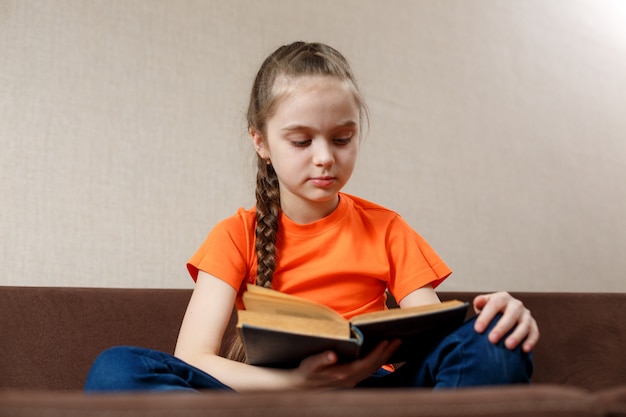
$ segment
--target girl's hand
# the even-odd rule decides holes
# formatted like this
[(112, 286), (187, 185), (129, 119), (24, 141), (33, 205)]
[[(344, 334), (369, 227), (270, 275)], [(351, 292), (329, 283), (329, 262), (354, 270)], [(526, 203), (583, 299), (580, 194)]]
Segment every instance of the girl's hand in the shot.
[(293, 370), (295, 386), (301, 389), (318, 389), (351, 388), (377, 371), (381, 366), (386, 364), (400, 344), (399, 340), (383, 341), (367, 356), (352, 362), (337, 364), (337, 355), (333, 352), (329, 351), (308, 357), (301, 362), (299, 367)]
[(485, 332), (485, 330), (498, 313), (502, 313), (502, 316), (490, 332), (488, 336), (490, 342), (495, 344), (506, 334), (511, 330), (514, 329), (511, 334), (506, 337), (504, 344), (509, 349), (513, 349), (523, 342), (522, 348), (524, 352), (530, 352), (539, 340), (540, 334), (537, 324), (530, 312), (521, 302), (505, 292), (492, 293), (494, 294), (480, 295), (475, 298), (473, 303), (474, 309), (479, 315), (475, 323), (475, 330), (479, 333)]

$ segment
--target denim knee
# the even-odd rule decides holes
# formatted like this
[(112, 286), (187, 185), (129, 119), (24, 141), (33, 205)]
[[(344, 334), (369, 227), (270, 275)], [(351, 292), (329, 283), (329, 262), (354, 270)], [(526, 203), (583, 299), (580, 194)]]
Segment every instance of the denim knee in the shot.
[(136, 353), (136, 348), (128, 346), (117, 346), (108, 349), (99, 354), (92, 365), (86, 380), (85, 387), (85, 391), (116, 391), (124, 388), (125, 385), (129, 385), (129, 380), (135, 372), (128, 366), (134, 364), (133, 368), (138, 364), (138, 359)]
[(468, 321), (444, 340), (439, 348), (444, 350), (447, 354), (440, 358), (439, 368), (441, 372), (447, 372), (453, 375), (458, 381), (458, 386), (511, 384), (518, 383), (529, 383), (533, 372), (533, 367), (531, 354), (522, 351), (521, 345), (513, 349), (508, 349), (504, 344), (505, 336), (497, 343), (490, 342), (488, 338), (489, 333), (502, 316), (498, 315), (483, 333), (477, 333), (474, 329), (475, 318)]
[(97, 357), (87, 378), (84, 391), (162, 391), (166, 390), (187, 391), (193, 391), (204, 389), (233, 390), (210, 375), (170, 354), (150, 349), (127, 346), (117, 346), (103, 352)]
[(414, 356), (406, 363), (394, 372), (367, 379), (358, 386), (365, 387), (429, 387), (434, 389), (521, 383), (528, 383), (532, 374), (533, 366), (530, 354), (523, 352), (520, 347), (510, 350), (505, 347), (503, 341), (493, 345), (488, 339), (488, 333), (500, 317), (496, 317), (485, 332), (479, 334), (474, 329), (475, 318), (470, 320), (431, 347), (426, 347), (424, 351), (415, 352)]

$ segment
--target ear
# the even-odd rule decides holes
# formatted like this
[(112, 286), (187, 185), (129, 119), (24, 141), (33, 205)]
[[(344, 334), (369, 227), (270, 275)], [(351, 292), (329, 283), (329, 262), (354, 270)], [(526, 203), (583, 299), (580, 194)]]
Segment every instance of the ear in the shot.
[(261, 158), (266, 160), (270, 157), (266, 142), (263, 137), (261, 133), (257, 129), (249, 128), (249, 133), (256, 151)]

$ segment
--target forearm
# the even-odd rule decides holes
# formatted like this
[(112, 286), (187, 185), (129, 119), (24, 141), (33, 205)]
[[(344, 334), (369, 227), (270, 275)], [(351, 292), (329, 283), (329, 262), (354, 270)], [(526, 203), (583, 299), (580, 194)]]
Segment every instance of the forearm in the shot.
[(253, 391), (292, 390), (302, 389), (296, 381), (292, 372), (288, 370), (259, 367), (246, 364), (227, 359), (214, 354), (198, 354), (188, 357), (181, 357), (179, 358), (209, 374), (224, 384), (239, 392)]
[(184, 361), (202, 370), (237, 391), (296, 389), (303, 384), (294, 381), (295, 373), (290, 371), (256, 367), (231, 360), (218, 356), (226, 327), (231, 315), (236, 295), (235, 289), (223, 281), (204, 272), (200, 271), (198, 275), (197, 282), (182, 323), (174, 355)]

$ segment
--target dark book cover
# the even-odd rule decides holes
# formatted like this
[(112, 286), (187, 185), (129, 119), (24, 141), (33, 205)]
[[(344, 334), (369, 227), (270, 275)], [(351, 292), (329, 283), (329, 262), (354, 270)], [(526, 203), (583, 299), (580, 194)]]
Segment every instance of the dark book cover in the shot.
[(254, 365), (281, 368), (295, 368), (306, 357), (329, 350), (334, 351), (338, 356), (340, 362), (348, 362), (359, 357), (363, 340), (359, 330), (353, 331), (353, 337), (349, 339), (338, 339), (286, 332), (270, 329), (257, 327), (244, 324), (239, 329), (240, 335), (244, 343), (248, 363)]
[(451, 309), (434, 311), (416, 316), (399, 317), (392, 320), (369, 323), (356, 324), (363, 336), (364, 343), (360, 355), (365, 355), (375, 348), (377, 344), (384, 340), (402, 339), (402, 343), (391, 359), (392, 363), (402, 362), (431, 349), (443, 338), (464, 323), (469, 303), (463, 303)]
[(403, 362), (427, 352), (440, 340), (463, 323), (469, 303), (462, 303), (452, 308), (424, 313), (414, 316), (394, 317), (374, 322), (351, 324), (352, 335), (350, 339), (330, 338), (307, 334), (301, 334), (254, 326), (244, 323), (238, 328), (243, 341), (249, 363), (253, 365), (282, 368), (290, 368), (297, 367), (303, 358), (329, 350), (334, 351), (338, 356), (340, 362), (347, 362), (366, 355), (382, 340), (402, 339), (402, 344), (391, 359), (391, 363)]

